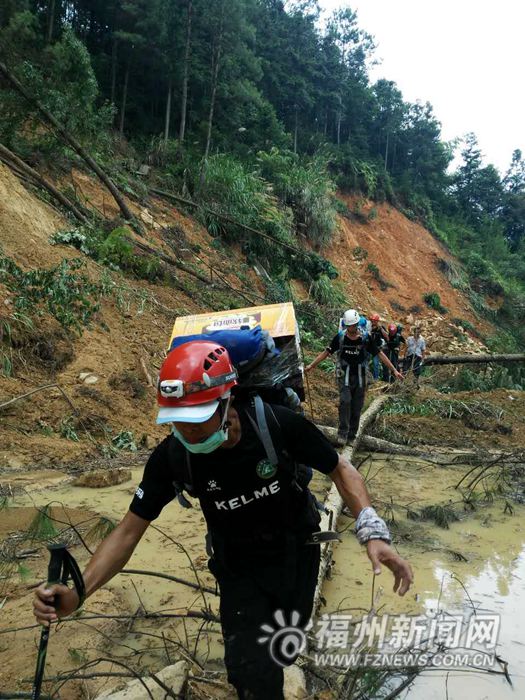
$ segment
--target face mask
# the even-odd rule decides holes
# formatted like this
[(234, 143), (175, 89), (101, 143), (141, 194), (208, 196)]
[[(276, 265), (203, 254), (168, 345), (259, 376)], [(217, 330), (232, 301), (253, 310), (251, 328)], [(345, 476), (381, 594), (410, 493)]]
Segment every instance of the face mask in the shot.
[(173, 435), (178, 439), (189, 452), (196, 454), (208, 454), (219, 448), (228, 438), (228, 429), (221, 428), (203, 441), (198, 443), (191, 443), (187, 442), (178, 430), (173, 425), (172, 430)]

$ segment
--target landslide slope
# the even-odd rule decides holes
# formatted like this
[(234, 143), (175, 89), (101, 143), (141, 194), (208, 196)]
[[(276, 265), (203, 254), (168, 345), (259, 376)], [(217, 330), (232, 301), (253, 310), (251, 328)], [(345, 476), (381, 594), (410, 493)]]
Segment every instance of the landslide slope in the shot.
[[(166, 431), (155, 426), (155, 394), (148, 378), (156, 378), (176, 316), (214, 309), (249, 306), (249, 299), (261, 299), (265, 293), (261, 280), (237, 249), (218, 244), (201, 225), (158, 198), (149, 198), (147, 207), (128, 202), (146, 229), (142, 237), (129, 233), (141, 243), (185, 262), (186, 270), (172, 268), (170, 285), (139, 280), (108, 270), (72, 247), (50, 244), (50, 235), (73, 226), (56, 210), (29, 190), (5, 167), (0, 164), (0, 240), (3, 254), (23, 270), (54, 267), (64, 259), (82, 259), (85, 273), (94, 283), (104, 282), (105, 293), (100, 299), (100, 308), (90, 325), (81, 334), (63, 328), (49, 313), (34, 314), (25, 326), (14, 322), (15, 294), (0, 284), (0, 320), (4, 333), (4, 351), (9, 340), (13, 369), (9, 376), (0, 376), (0, 404), (44, 385), (58, 384), (64, 393), (52, 386), (0, 409), (0, 469), (6, 472), (58, 467), (81, 468), (88, 460), (105, 459), (116, 436), (131, 430), (135, 444), (149, 450)], [(411, 323), (418, 320), (431, 343), (431, 350), (464, 349), (476, 350), (480, 344), (448, 319), (461, 318), (479, 325), (464, 295), (441, 273), (440, 260), (454, 262), (442, 245), (427, 231), (387, 205), (378, 205), (376, 218), (366, 223), (341, 217), (333, 243), (324, 253), (338, 269), (348, 302), (366, 312), (379, 311), (385, 319)], [(111, 220), (117, 213), (106, 191), (86, 173), (74, 172), (76, 192), (84, 195), (84, 202)], [(421, 295), (436, 291), (450, 312), (445, 316), (426, 307)], [(384, 290), (367, 266), (373, 263), (388, 286)], [(297, 284), (298, 296), (304, 298), (308, 293)], [(209, 269), (221, 272), (220, 280)]]

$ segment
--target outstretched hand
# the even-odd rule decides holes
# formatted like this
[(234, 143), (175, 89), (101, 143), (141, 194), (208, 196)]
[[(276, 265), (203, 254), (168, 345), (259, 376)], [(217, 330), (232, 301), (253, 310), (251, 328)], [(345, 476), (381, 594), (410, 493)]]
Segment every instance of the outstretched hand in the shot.
[(374, 574), (379, 575), (381, 572), (381, 564), (383, 564), (391, 570), (394, 576), (394, 585), (393, 590), (402, 596), (408, 591), (414, 579), (412, 569), (409, 563), (397, 554), (387, 542), (378, 539), (368, 540), (367, 547), (367, 553), (372, 565)]

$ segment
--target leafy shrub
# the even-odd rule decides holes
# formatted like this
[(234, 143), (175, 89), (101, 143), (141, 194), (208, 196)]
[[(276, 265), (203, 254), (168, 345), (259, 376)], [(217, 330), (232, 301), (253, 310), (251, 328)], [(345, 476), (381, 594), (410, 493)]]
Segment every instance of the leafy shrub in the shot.
[(446, 307), (442, 306), (440, 296), (437, 292), (430, 292), (423, 295), (423, 299), (428, 306), (443, 314), (447, 313), (448, 311)]
[(290, 211), (282, 207), (271, 192), (268, 184), (257, 174), (249, 170), (231, 156), (224, 155), (210, 157), (207, 163), (203, 182), (200, 185), (200, 174), (195, 168), (192, 172), (193, 188), (199, 191), (200, 200), (210, 209), (232, 218), (231, 223), (214, 216), (210, 211), (199, 209), (197, 214), (213, 236), (223, 236), (226, 240), (240, 242), (250, 261), (255, 263), (258, 257), (262, 258), (263, 264), (277, 274), (286, 268), (288, 255), (283, 248), (254, 233), (250, 234), (233, 223), (238, 221), (256, 230), (266, 233), (284, 243), (296, 245), (292, 235), (292, 216)]
[(367, 269), (379, 284), (381, 290), (384, 291), (388, 290), (390, 288), (394, 287), (394, 285), (387, 281), (381, 274), (378, 266), (373, 263), (369, 263), (367, 266)]
[(484, 370), (473, 370), (466, 367), (462, 367), (444, 380), (441, 379), (437, 384), (437, 388), (444, 393), (454, 393), (464, 391), (491, 391), (495, 389), (502, 388), (513, 390), (525, 390), (525, 370), (517, 365), (507, 367), (501, 366), (497, 366), (493, 368), (484, 368)]
[(327, 275), (322, 275), (312, 283), (310, 290), (311, 297), (321, 305), (333, 307), (342, 307), (345, 303), (345, 297), (342, 291), (333, 285), (333, 283)]
[(356, 246), (352, 251), (353, 256), (355, 260), (365, 260), (368, 256), (368, 251), (360, 246)]
[(80, 332), (83, 326), (88, 325), (99, 308), (99, 300), (102, 294), (101, 286), (93, 283), (84, 275), (77, 272), (85, 265), (80, 259), (64, 260), (58, 265), (49, 269), (36, 269), (25, 272), (21, 270), (11, 258), (0, 254), (0, 281), (15, 295), (14, 306), (15, 310), (31, 314), (41, 314), (45, 308), (64, 328), (73, 328)]
[(261, 176), (266, 180), (272, 183), (274, 192), (281, 201), (292, 209), (295, 226), (304, 228), (305, 235), (316, 245), (326, 245), (330, 241), (336, 225), (334, 198), (334, 185), (328, 173), (328, 160), (321, 155), (309, 160), (302, 160), (294, 153), (273, 148), (268, 152), (259, 152), (257, 157)]
[(155, 280), (163, 276), (159, 259), (149, 255), (138, 255), (135, 250), (131, 241), (128, 230), (124, 227), (117, 227), (108, 234), (102, 229), (96, 226), (86, 225), (74, 229), (56, 232), (49, 239), (52, 244), (63, 244), (72, 246), (111, 269), (130, 272), (140, 279)]
[(495, 297), (500, 295), (505, 291), (499, 274), (493, 264), (484, 258), (478, 253), (473, 251), (469, 253), (466, 259), (466, 263), (467, 269), (471, 278), (471, 284), (476, 291), (488, 294)]

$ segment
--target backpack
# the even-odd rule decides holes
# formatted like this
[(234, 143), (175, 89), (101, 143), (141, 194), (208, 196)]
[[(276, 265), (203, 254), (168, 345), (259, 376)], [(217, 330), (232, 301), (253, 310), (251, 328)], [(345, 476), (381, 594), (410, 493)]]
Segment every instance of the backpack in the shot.
[(251, 329), (245, 328), (233, 330), (220, 330), (199, 334), (175, 337), (170, 346), (170, 351), (184, 343), (196, 340), (204, 340), (214, 342), (227, 349), (232, 363), (238, 373), (238, 385), (232, 389), (232, 396), (246, 400), (257, 394), (266, 402), (285, 406), (294, 410), (300, 410), (301, 401), (305, 398), (302, 386), (302, 375), (299, 367), (294, 340), (281, 349), (277, 348), (270, 334), (258, 325)]

